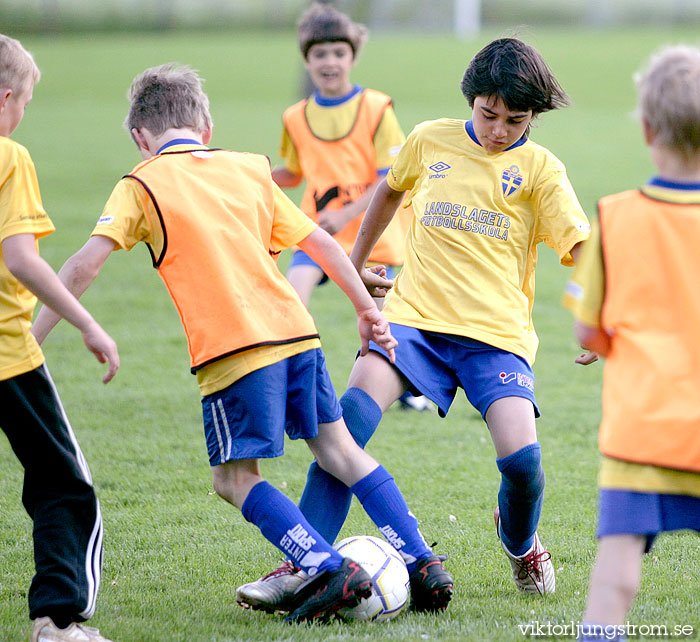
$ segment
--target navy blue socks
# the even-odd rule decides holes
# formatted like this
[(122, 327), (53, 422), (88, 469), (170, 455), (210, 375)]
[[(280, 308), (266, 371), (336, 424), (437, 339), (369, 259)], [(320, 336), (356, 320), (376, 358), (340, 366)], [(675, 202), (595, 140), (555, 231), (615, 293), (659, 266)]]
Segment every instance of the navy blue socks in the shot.
[(261, 481), (252, 488), (241, 509), (245, 519), (258, 527), (265, 538), (280, 550), (300, 568), (310, 575), (326, 570), (334, 570), (342, 564), (343, 558), (307, 521), (297, 506), (281, 492), (265, 481)]
[[(320, 468), (315, 460), (308, 470), (307, 481), (299, 505), (302, 512), (317, 531), (330, 543), (334, 543), (347, 516), (352, 498), (352, 492), (345, 484)], [(359, 446), (363, 448), (374, 433), (382, 417), (381, 409), (367, 393), (358, 388), (349, 388), (340, 399), (344, 419), (349, 431)]]
[(535, 442), (503, 458), (495, 460), (501, 475), (501, 483), (498, 496), (501, 522), (500, 536), (503, 543), (514, 556), (523, 555), (532, 547), (541, 512), (545, 482), (545, 475), (541, 465), (541, 448), (539, 442)]
[(409, 509), (392, 476), (380, 465), (372, 472), (352, 486), (352, 490), (369, 516), (374, 522), (385, 537), (399, 552), (406, 562), (410, 574), (415, 569), (416, 561), (433, 554), (419, 530), (417, 519)]

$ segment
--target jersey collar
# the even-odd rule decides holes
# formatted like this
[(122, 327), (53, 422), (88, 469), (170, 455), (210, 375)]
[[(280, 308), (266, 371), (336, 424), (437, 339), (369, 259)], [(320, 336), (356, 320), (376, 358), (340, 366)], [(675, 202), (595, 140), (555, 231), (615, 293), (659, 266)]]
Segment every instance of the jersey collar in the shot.
[(646, 196), (654, 200), (677, 204), (690, 205), (696, 205), (700, 204), (700, 183), (694, 183), (673, 181), (656, 176), (650, 179), (645, 186), (641, 187), (641, 192)]
[(171, 140), (167, 142), (157, 151), (156, 155), (161, 153), (168, 148), (177, 145), (194, 145), (200, 147), (204, 146), (203, 143), (194, 139), (181, 138), (177, 138)]
[(693, 183), (673, 181), (656, 176), (651, 178), (648, 182), (648, 185), (653, 186), (661, 187), (669, 189), (686, 190), (700, 190), (700, 183)]
[(320, 106), (327, 107), (332, 107), (340, 105), (350, 100), (363, 90), (362, 86), (358, 85), (354, 85), (350, 92), (344, 96), (336, 97), (322, 97), (317, 89), (313, 96), (314, 101)]
[[(477, 145), (482, 146), (477, 137), (474, 131), (473, 124), (471, 120), (466, 121), (465, 127), (466, 131), (469, 136)], [(524, 144), (528, 139), (526, 135), (523, 135), (521, 138), (508, 148), (502, 151), (508, 151), (516, 148)]]

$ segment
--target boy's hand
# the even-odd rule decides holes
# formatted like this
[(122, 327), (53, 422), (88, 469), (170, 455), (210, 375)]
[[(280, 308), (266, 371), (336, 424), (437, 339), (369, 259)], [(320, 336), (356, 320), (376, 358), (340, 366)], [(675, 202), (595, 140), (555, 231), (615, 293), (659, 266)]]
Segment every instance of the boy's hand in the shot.
[(82, 334), (83, 339), (86, 346), (96, 357), (101, 364), (107, 362), (109, 365), (108, 371), (102, 379), (103, 383), (108, 383), (115, 375), (120, 365), (119, 356), (116, 343), (102, 328), (97, 322), (93, 322)]
[(389, 324), (380, 311), (374, 305), (373, 307), (364, 310), (358, 314), (358, 327), (362, 343), (361, 345), (360, 356), (366, 355), (369, 350), (369, 340), (371, 339), (387, 352), (391, 363), (395, 363), (395, 354), (394, 349), (398, 344), (397, 340), (391, 335)]
[(385, 296), (388, 291), (393, 285), (393, 279), (386, 279), (386, 267), (382, 265), (364, 268), (359, 273), (363, 282), (372, 296), (380, 298)]
[(589, 351), (581, 355), (575, 359), (575, 363), (582, 365), (589, 365), (599, 360), (600, 356), (597, 352), (593, 351)]

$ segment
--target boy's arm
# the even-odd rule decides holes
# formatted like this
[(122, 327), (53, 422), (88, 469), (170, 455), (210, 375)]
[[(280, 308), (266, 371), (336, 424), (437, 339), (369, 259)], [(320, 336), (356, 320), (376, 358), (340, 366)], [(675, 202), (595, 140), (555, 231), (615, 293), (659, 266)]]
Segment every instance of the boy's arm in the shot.
[[(370, 338), (388, 352), (392, 364), (395, 359), (394, 349), (397, 343), (390, 332), (388, 323), (379, 310), (349, 259), (338, 243), (324, 230), (317, 228), (297, 245), (320, 265), (323, 270), (343, 291), (354, 305), (358, 318), (358, 325), (362, 344), (360, 354), (365, 355), (368, 351), (368, 343)], [(386, 283), (391, 283), (375, 274), (374, 277)]]
[[(58, 277), (65, 287), (74, 297), (79, 298), (96, 277), (115, 246), (114, 241), (104, 236), (92, 236), (81, 249), (68, 259), (58, 273)], [(41, 344), (49, 333), (58, 322), (62, 316), (49, 306), (41, 309), (32, 327), (32, 331), (37, 340)]]
[[(605, 353), (593, 347), (588, 341), (586, 344), (579, 340), (581, 347), (589, 351), (581, 355), (575, 359), (575, 363), (582, 365), (589, 365), (599, 360), (600, 356), (607, 356), (607, 349)], [(575, 244), (570, 253), (575, 264), (579, 264), (584, 242), (582, 241)], [(575, 327), (575, 333), (578, 339), (578, 325), (581, 324), (581, 332), (585, 333), (588, 338), (591, 335), (583, 329), (585, 328), (596, 329), (591, 326), (586, 326), (578, 321)], [(609, 337), (606, 333), (602, 333), (608, 338), (608, 346), (609, 344)], [(595, 345), (598, 345), (598, 341), (594, 340)]]
[(319, 211), (319, 225), (331, 235), (335, 235), (351, 221), (366, 210), (377, 187), (386, 179), (382, 176), (377, 178), (374, 182), (370, 184), (360, 198), (336, 210), (326, 209)]
[(108, 371), (103, 378), (104, 383), (110, 382), (119, 368), (119, 357), (116, 344), (111, 338), (69, 291), (46, 261), (39, 256), (36, 250), (36, 240), (34, 234), (17, 234), (2, 240), (2, 250), (5, 262), (9, 271), (46, 306), (42, 310), (50, 310), (57, 320), (63, 318), (80, 330), (86, 346), (101, 363), (109, 362)]
[[(586, 324), (580, 321), (576, 321), (574, 327), (575, 335), (581, 347), (590, 351), (589, 355), (596, 355), (595, 361), (599, 356), (607, 357), (609, 353), (611, 345), (611, 337), (609, 333), (602, 328)], [(579, 360), (588, 355), (583, 355), (575, 362), (583, 363)], [(582, 364), (587, 366), (587, 363)]]
[(363, 267), (366, 263), (373, 247), (392, 219), (403, 197), (403, 192), (392, 189), (385, 180), (381, 180), (376, 188), (369, 204), (352, 251), (349, 258), (360, 274)]
[(303, 176), (299, 174), (295, 174), (284, 166), (278, 166), (271, 169), (271, 174), (274, 181), (279, 187), (286, 188), (290, 188), (298, 186), (303, 181)]

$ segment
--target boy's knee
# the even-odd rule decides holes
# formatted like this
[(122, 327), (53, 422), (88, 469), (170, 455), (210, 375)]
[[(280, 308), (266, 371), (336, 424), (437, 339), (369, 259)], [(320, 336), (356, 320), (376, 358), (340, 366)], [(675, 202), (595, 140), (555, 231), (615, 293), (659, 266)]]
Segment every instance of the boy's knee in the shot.
[(544, 485), (544, 471), (541, 464), (541, 448), (538, 441), (525, 447), (503, 458), (497, 459), (497, 466), (503, 477), (513, 484), (520, 486), (526, 486), (532, 484)]

